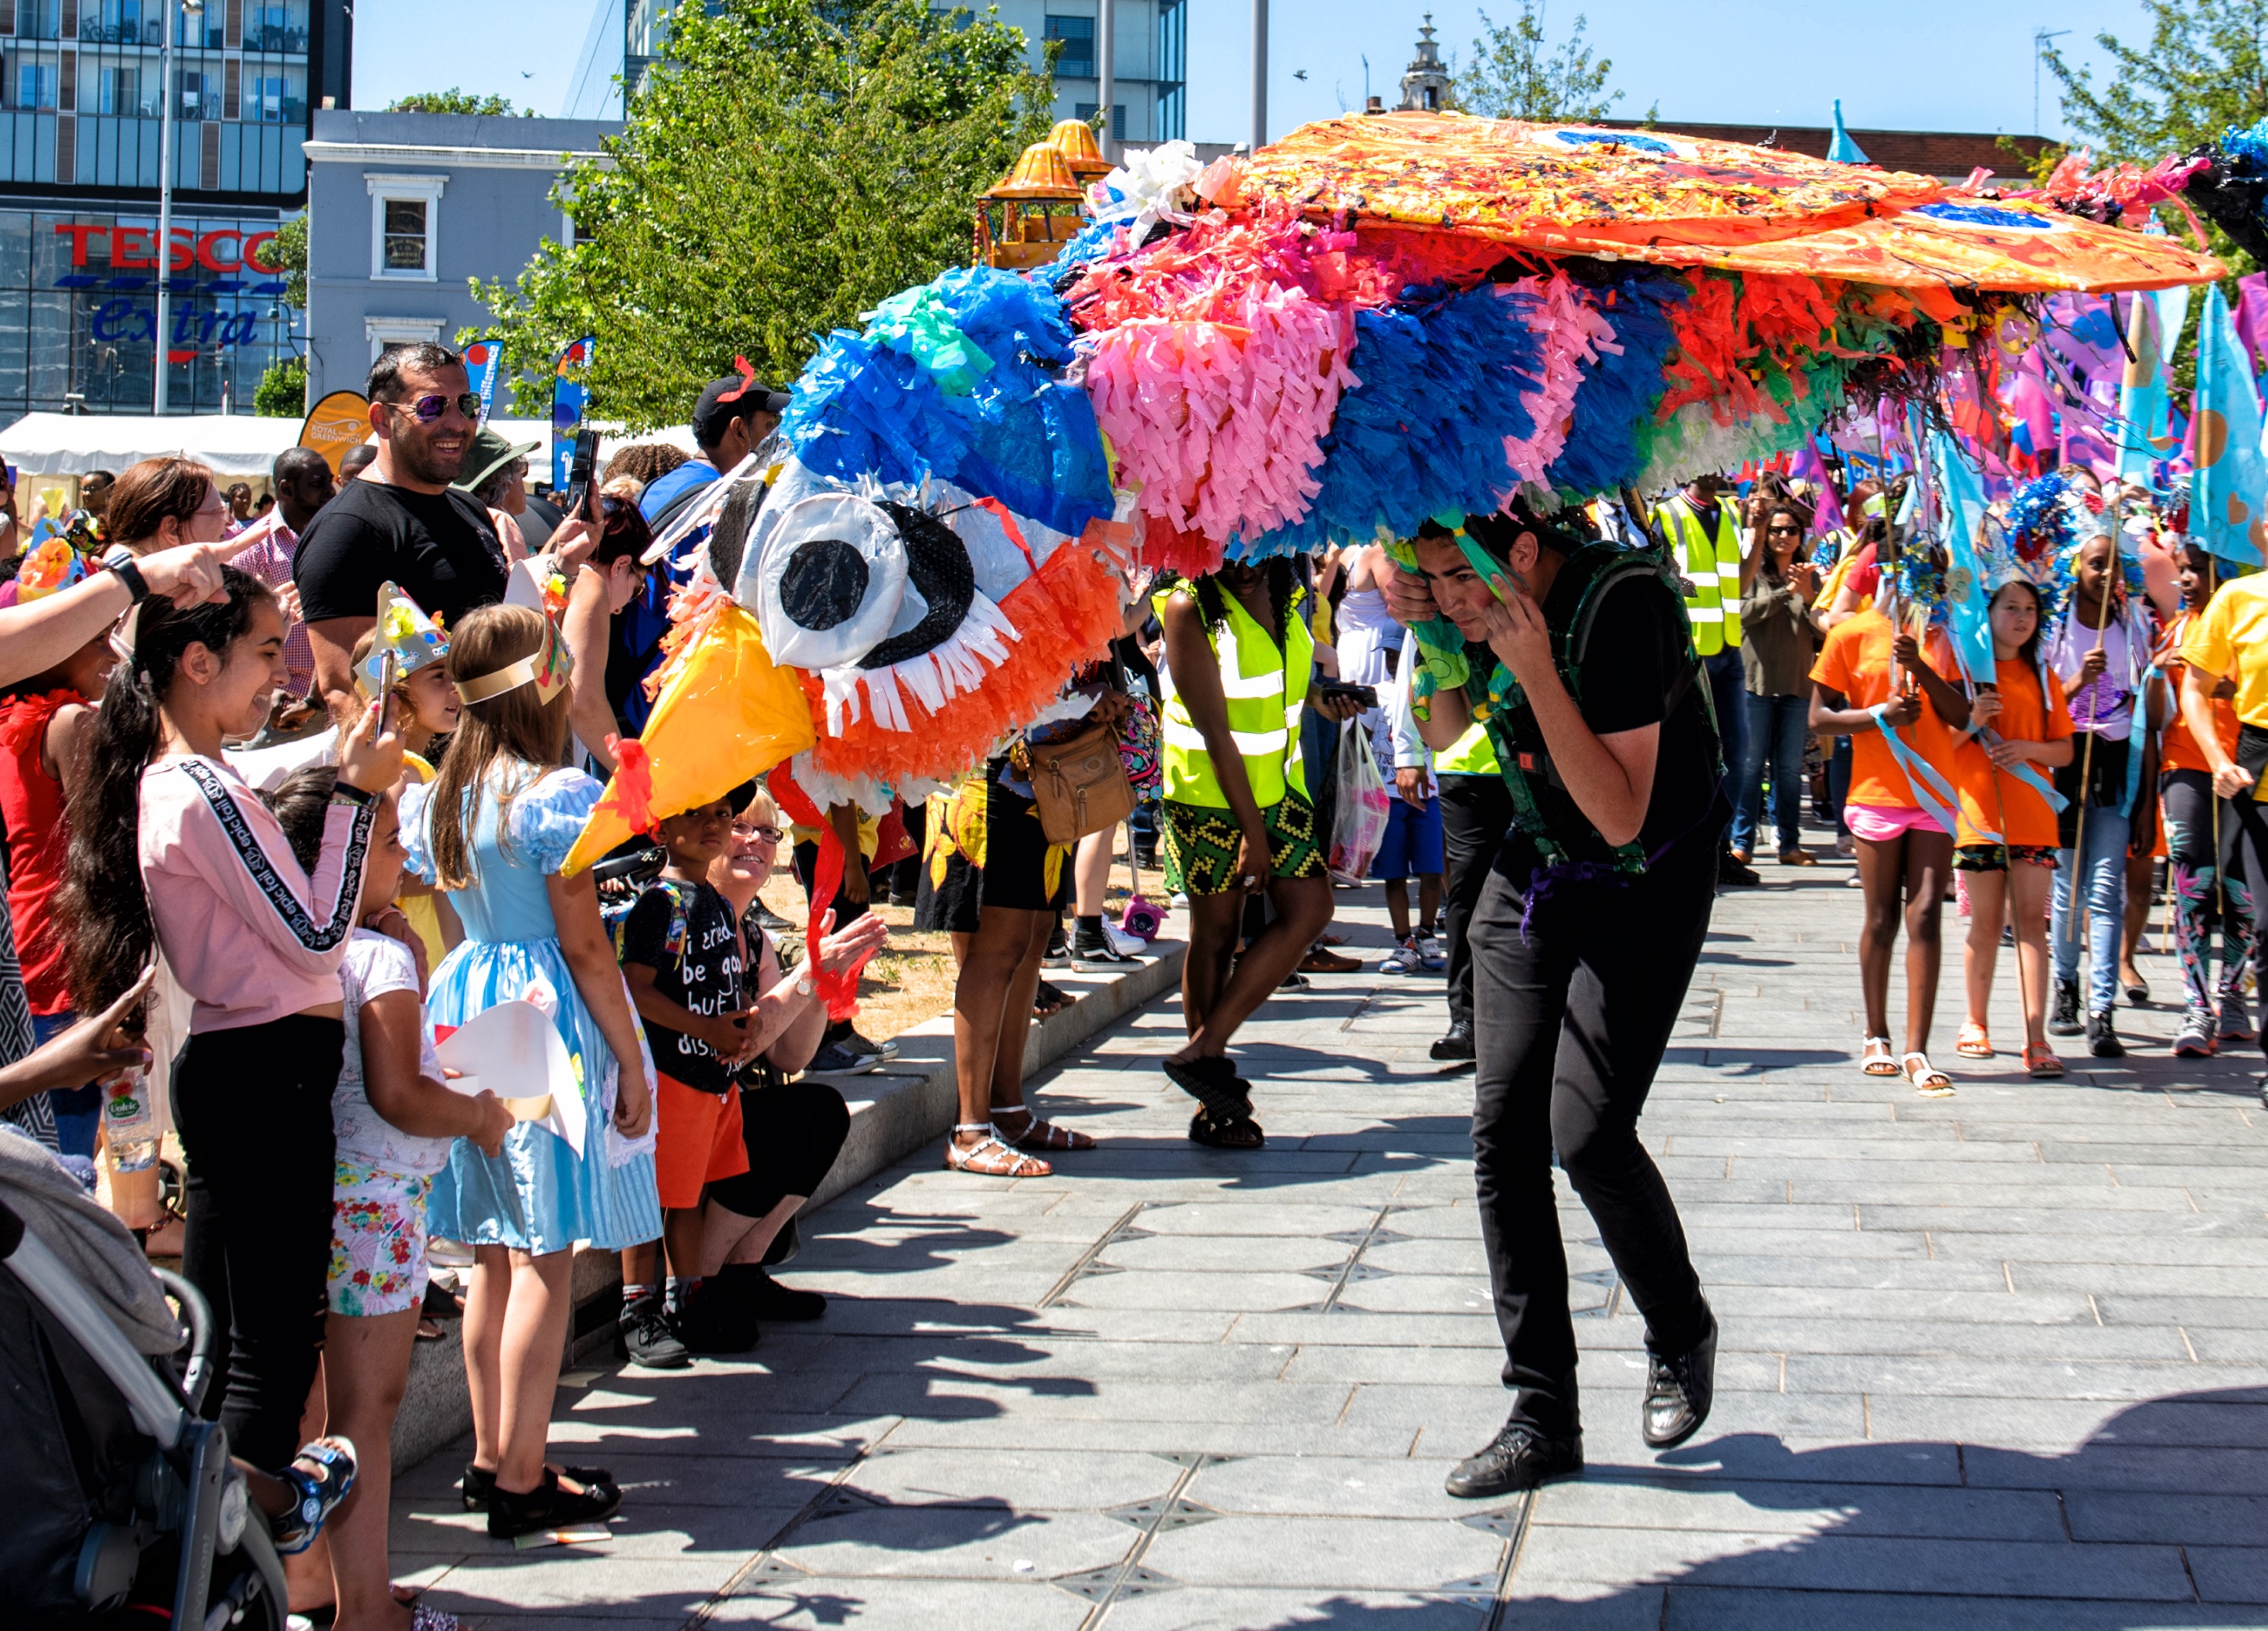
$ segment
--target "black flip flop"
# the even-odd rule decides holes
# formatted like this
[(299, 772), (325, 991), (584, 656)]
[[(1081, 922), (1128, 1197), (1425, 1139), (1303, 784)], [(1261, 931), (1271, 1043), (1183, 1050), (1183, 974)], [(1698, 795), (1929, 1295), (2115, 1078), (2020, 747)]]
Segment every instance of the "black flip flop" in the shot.
[(1226, 1121), (1249, 1115), (1249, 1094), (1235, 1075), (1233, 1063), (1224, 1056), (1183, 1062), (1164, 1061), (1162, 1068), (1171, 1082), (1198, 1101), (1216, 1121)]

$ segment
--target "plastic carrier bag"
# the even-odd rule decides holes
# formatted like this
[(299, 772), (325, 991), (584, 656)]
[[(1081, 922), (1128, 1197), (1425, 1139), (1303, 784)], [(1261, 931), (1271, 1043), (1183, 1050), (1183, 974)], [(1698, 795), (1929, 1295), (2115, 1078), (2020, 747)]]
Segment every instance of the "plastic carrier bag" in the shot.
[(1358, 720), (1342, 724), (1336, 759), (1336, 804), (1329, 862), (1331, 870), (1351, 878), (1363, 878), (1381, 844), (1388, 824), (1392, 798), (1372, 752), (1367, 729)]

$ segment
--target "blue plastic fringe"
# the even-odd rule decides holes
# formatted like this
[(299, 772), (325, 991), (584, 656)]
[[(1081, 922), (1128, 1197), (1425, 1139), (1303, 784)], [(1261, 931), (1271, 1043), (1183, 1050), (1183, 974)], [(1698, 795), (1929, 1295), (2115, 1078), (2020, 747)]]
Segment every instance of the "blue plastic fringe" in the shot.
[(1234, 540), (1227, 553), (1238, 559), (1253, 559), (1312, 549), (1331, 541), (1370, 543), (1382, 525), (1396, 537), (1412, 537), (1420, 523), (1438, 512), (1491, 512), (1510, 494), (1517, 481), (1505, 454), (1505, 437), (1528, 438), (1536, 426), (1521, 395), (1541, 388), (1544, 346), (1532, 327), (1542, 298), (1506, 285), (1484, 283), (1452, 298), (1357, 313), (1357, 344), (1349, 362), (1360, 383), (1343, 393), (1331, 430), (1322, 441), (1321, 490), (1305, 518), (1247, 544)]
[(1585, 287), (1582, 297), (1602, 312), (1615, 330), (1621, 354), (1603, 352), (1594, 361), (1574, 399), (1571, 429), (1563, 452), (1546, 474), (1554, 490), (1571, 502), (1617, 489), (1638, 478), (1651, 453), (1640, 433), (1653, 424), (1655, 407), (1664, 392), (1663, 369), (1675, 343), (1675, 312), (1690, 298), (1690, 285), (1681, 276), (1634, 269), (1605, 284)]
[(849, 481), (868, 474), (887, 483), (914, 483), (932, 474), (1061, 532), (1076, 534), (1092, 519), (1109, 517), (1115, 507), (1099, 430), (1085, 393), (1054, 377), (1071, 357), (1071, 330), (1059, 302), (1045, 286), (994, 268), (949, 270), (927, 287), (926, 313), (942, 313), (964, 342), (982, 352), (994, 365), (971, 384), (963, 371), (950, 380), (960, 393), (948, 393), (918, 360), (927, 346), (899, 350), (887, 340), (839, 331), (830, 335), (797, 382), (782, 428), (798, 458), (818, 473)]

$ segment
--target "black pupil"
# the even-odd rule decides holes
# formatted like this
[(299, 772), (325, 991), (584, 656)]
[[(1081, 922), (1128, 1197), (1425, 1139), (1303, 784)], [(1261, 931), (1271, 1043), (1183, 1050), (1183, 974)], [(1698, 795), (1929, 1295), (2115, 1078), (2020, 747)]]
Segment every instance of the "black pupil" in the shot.
[(856, 615), (865, 598), (869, 579), (869, 566), (855, 547), (840, 539), (816, 539), (798, 544), (782, 575), (779, 590), (783, 611), (795, 625), (816, 632), (831, 628)]

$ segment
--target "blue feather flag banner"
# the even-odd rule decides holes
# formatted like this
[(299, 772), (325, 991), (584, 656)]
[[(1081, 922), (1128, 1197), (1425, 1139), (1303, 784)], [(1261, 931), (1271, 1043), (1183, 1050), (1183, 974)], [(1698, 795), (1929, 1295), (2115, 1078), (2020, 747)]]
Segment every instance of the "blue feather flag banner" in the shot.
[(1940, 432), (1933, 439), (1933, 451), (1948, 562), (1944, 596), (1948, 628), (1957, 660), (1971, 684), (1993, 684), (1996, 668), (1989, 618), (1985, 562), (1979, 536), (1986, 518), (1986, 504), (1979, 480), (1951, 438)]
[(2262, 413), (2249, 358), (2236, 334), (2231, 312), (2217, 285), (2207, 287), (2201, 320), (2192, 412), (2194, 446), (2190, 533), (2216, 556), (2250, 567), (2268, 563), (2268, 525), (2262, 513), (2268, 505), (2268, 462), (2261, 452)]
[(2183, 288), (2132, 295), (2128, 329), (2130, 351), (2122, 377), (2117, 447), (2119, 474), (2148, 482), (2154, 466), (2177, 454), (2181, 441), (2169, 434), (2172, 408), (2166, 366), (2186, 318), (2191, 290)]

